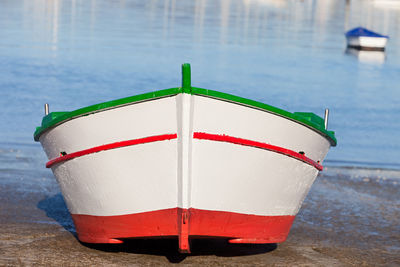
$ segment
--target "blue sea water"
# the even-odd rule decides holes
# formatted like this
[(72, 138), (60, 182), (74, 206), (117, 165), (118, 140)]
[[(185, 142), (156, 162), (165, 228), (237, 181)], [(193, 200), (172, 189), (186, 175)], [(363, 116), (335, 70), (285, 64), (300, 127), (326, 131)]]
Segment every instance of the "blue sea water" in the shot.
[[(4, 177), (15, 177), (15, 172), (35, 173), (34, 177), (51, 177), (50, 172), (44, 168), (46, 159), (39, 144), (33, 141), (33, 133), (44, 115), (43, 104), (49, 102), (51, 111), (67, 111), (97, 103), (150, 91), (180, 86), (180, 63), (189, 62), (192, 66), (192, 85), (221, 91), (260, 101), (291, 111), (310, 111), (322, 116), (326, 107), (330, 109), (329, 129), (336, 132), (338, 146), (331, 149), (325, 162), (327, 166), (345, 166), (400, 170), (400, 4), (394, 1), (364, 0), (339, 1), (335, 0), (217, 0), (151, 0), (147, 1), (73, 0), (30, 0), (5, 0), (0, 3), (0, 169)], [(346, 50), (344, 32), (360, 25), (380, 33), (391, 36), (385, 52), (360, 52)]]

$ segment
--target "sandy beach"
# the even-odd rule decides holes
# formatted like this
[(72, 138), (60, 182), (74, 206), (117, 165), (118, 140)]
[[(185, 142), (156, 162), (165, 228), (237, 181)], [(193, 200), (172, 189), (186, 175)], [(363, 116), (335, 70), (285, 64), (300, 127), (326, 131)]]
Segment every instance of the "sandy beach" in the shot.
[[(49, 172), (44, 172), (41, 181), (24, 183), (24, 175), (1, 171), (2, 183), (0, 189), (0, 266), (80, 266), (84, 265), (99, 266), (147, 266), (181, 264), (188, 266), (264, 266), (268, 265), (283, 266), (295, 265), (308, 266), (400, 266), (400, 207), (398, 199), (400, 186), (397, 170), (385, 175), (381, 170), (344, 169), (332, 167), (321, 173), (317, 179), (297, 216), (287, 241), (281, 244), (251, 245), (228, 244), (225, 240), (212, 239), (192, 240), (192, 254), (186, 255), (177, 253), (177, 240), (132, 240), (120, 245), (92, 245), (80, 243), (77, 239), (73, 224), (55, 180)], [(12, 175), (21, 179), (10, 182)]]
[[(0, 266), (162, 266), (178, 264), (188, 266), (400, 266), (400, 74), (400, 0), (305, 1), (269, 0), (202, 0), (118, 1), (14, 0), (0, 2), (0, 184)], [(181, 63), (191, 63), (192, 77), (189, 83), (197, 88), (205, 88), (233, 96), (225, 104), (241, 99), (241, 107), (253, 107), (260, 111), (270, 105), (270, 115), (275, 114), (281, 119), (290, 115), (290, 127), (275, 132), (279, 143), (273, 144), (268, 127), (281, 126), (278, 122), (262, 124), (234, 108), (226, 113), (210, 106), (208, 123), (217, 113), (223, 120), (232, 114), (232, 130), (209, 133), (225, 135), (246, 129), (258, 141), (270, 145), (277, 152), (287, 153), (297, 141), (305, 137), (306, 142), (292, 151), (298, 159), (311, 158), (324, 168), (311, 188), (284, 243), (256, 245), (230, 244), (224, 239), (190, 240), (192, 254), (179, 254), (177, 239), (147, 240), (131, 239), (122, 244), (96, 245), (85, 244), (78, 240), (74, 225), (52, 171), (44, 166), (49, 160), (38, 142), (34, 142), (34, 130), (45, 125), (51, 115), (60, 120), (64, 111), (88, 111), (87, 107), (102, 107), (105, 102), (142, 94), (170, 88), (174, 90), (182, 86)], [(76, 144), (79, 149), (70, 151), (62, 145), (55, 155), (76, 152), (107, 144), (125, 144), (128, 140), (162, 134), (180, 136), (184, 128), (191, 129), (198, 116), (193, 106), (204, 102), (185, 97), (187, 105), (176, 102), (176, 110), (190, 107), (190, 112), (171, 112), (171, 129), (165, 132), (151, 131), (152, 123), (164, 125), (164, 108), (155, 105), (147, 111), (139, 108), (139, 116), (110, 119), (95, 126), (88, 124), (89, 132), (61, 131), (71, 145), (84, 140), (97, 139), (105, 128), (113, 141)], [(130, 194), (153, 196), (171, 193), (161, 183), (164, 173), (149, 183), (147, 169), (162, 170), (147, 152), (149, 158), (140, 176), (116, 167), (108, 172), (107, 182), (118, 184)], [(345, 32), (358, 26), (390, 37), (384, 51), (361, 51), (347, 48)], [(240, 194), (254, 200), (243, 211), (257, 215), (253, 208), (258, 204), (282, 207), (272, 202), (271, 190), (283, 196), (288, 187), (275, 188), (276, 182), (263, 186), (256, 179), (259, 196), (236, 185)], [(231, 181), (230, 166), (240, 166), (242, 161), (220, 169), (222, 174), (198, 176), (215, 179), (220, 185), (214, 199), (208, 196), (212, 184), (204, 182), (205, 190), (198, 194), (214, 206)], [(319, 131), (324, 136), (333, 135), (333, 130), (338, 142), (325, 159), (312, 157), (306, 146), (318, 147), (313, 141)], [(141, 180), (150, 190), (144, 191), (132, 181), (130, 186), (112, 180), (119, 172)], [(286, 165), (273, 171), (266, 169), (260, 173), (268, 179), (284, 170), (298, 173), (300, 169)], [(155, 150), (154, 154), (167, 166), (178, 167), (190, 177), (192, 170), (183, 168), (183, 160), (177, 165), (171, 165)], [(191, 166), (190, 147), (184, 150), (181, 141), (178, 156)], [(181, 204), (185, 198), (190, 199), (192, 179), (185, 179), (186, 193), (180, 192)], [(114, 126), (121, 124), (135, 132), (115, 141), (121, 133)], [(316, 131), (311, 135), (295, 130), (296, 121)], [(239, 181), (244, 185), (253, 177), (245, 171)], [(144, 128), (137, 122), (146, 121), (150, 131), (143, 135), (139, 134)], [(206, 157), (217, 164), (220, 160), (207, 151)], [(264, 159), (259, 166), (275, 165)], [(292, 190), (299, 191), (288, 175)], [(239, 200), (228, 212), (243, 204)], [(134, 157), (125, 156), (132, 162), (139, 165)], [(110, 213), (105, 215), (123, 215), (123, 211)], [(322, 123), (327, 108), (330, 116)], [(288, 215), (267, 211), (268, 215)], [(41, 123), (47, 111), (52, 114)], [(244, 161), (255, 162), (243, 154)], [(125, 199), (116, 203), (135, 203)], [(101, 199), (116, 206), (101, 194)], [(79, 203), (90, 202), (73, 197)], [(208, 166), (198, 163), (201, 171)], [(125, 107), (126, 102), (113, 101)], [(157, 186), (158, 193), (149, 194)], [(89, 212), (80, 210), (76, 214), (85, 214)], [(97, 182), (99, 175), (91, 175)]]

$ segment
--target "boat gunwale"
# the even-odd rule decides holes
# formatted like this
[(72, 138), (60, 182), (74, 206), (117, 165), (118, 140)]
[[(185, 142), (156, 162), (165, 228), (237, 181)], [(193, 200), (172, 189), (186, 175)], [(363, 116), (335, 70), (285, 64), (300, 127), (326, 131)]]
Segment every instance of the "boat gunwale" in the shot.
[[(177, 88), (172, 88), (155, 91), (150, 92), (132, 96), (113, 100), (100, 103), (88, 106), (68, 112), (53, 119), (48, 122), (43, 123), (43, 120), (41, 126), (37, 127), (34, 133), (34, 140), (39, 141), (40, 136), (46, 131), (70, 120), (80, 117), (104, 111), (134, 104), (153, 100), (168, 97), (174, 96), (182, 92), (180, 87), (175, 87)], [(51, 113), (48, 115), (44, 116), (43, 119), (47, 116), (51, 115)]]
[(322, 127), (317, 123), (310, 121), (306, 119), (301, 115), (297, 115), (288, 111), (257, 101), (230, 94), (212, 90), (194, 87), (192, 87), (192, 94), (195, 95), (204, 96), (240, 105), (259, 110), (273, 114), (295, 122), (307, 127), (321, 134), (329, 140), (332, 146), (336, 146), (337, 142), (335, 135), (333, 131), (329, 131)]
[(46, 122), (44, 122), (44, 118), (41, 126), (36, 128), (34, 135), (34, 140), (38, 142), (41, 135), (48, 130), (73, 119), (108, 110), (142, 102), (173, 96), (184, 93), (212, 98), (252, 108), (273, 114), (298, 123), (315, 131), (327, 138), (332, 146), (336, 146), (337, 142), (334, 132), (327, 130), (319, 124), (309, 120), (304, 117), (276, 107), (257, 101), (230, 94), (212, 90), (195, 87), (185, 88), (187, 87), (175, 87), (132, 96), (92, 105), (68, 112)]

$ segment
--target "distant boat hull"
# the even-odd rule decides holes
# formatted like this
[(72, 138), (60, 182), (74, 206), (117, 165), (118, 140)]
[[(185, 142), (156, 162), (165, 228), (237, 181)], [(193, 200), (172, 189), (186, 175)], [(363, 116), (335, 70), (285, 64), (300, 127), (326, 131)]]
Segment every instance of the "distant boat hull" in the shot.
[(361, 50), (372, 50), (383, 51), (387, 43), (389, 37), (385, 35), (379, 34), (362, 27), (358, 27), (351, 30), (346, 33), (347, 45), (349, 48), (353, 48)]
[(385, 47), (387, 43), (387, 38), (383, 37), (371, 37), (362, 36), (358, 37), (347, 37), (347, 44), (349, 48), (353, 48), (361, 50), (372, 50), (381, 51), (385, 50)]

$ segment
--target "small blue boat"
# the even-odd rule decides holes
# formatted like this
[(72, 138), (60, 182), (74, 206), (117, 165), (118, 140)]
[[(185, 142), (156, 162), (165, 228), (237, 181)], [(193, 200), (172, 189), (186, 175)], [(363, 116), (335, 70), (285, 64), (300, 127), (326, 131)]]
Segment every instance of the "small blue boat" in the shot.
[(362, 27), (358, 27), (351, 30), (346, 33), (347, 45), (348, 47), (357, 49), (362, 50), (379, 50), (384, 51), (389, 36), (383, 35), (372, 31)]

